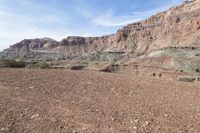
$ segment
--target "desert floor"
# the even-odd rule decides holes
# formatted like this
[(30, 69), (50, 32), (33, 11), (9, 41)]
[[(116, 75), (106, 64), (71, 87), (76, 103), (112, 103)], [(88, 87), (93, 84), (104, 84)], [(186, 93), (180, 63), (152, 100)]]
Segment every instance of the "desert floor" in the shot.
[(163, 77), (140, 76), (132, 74), (125, 74), (109, 73), (90, 71), (53, 70), (5, 69), (0, 69), (0, 133), (87, 133), (171, 133), (186, 133), (188, 132), (195, 133), (200, 133), (200, 82), (191, 83), (183, 82)]

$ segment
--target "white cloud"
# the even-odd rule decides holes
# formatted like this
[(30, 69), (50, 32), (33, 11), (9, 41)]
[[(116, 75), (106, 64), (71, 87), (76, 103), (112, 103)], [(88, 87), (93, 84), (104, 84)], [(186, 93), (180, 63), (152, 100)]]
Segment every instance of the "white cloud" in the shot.
[[(60, 40), (68, 35), (72, 35), (73, 33), (72, 29), (66, 26), (59, 16), (60, 15), (57, 16), (53, 14), (52, 15), (48, 14), (40, 14), (42, 15), (36, 17), (32, 16), (20, 15), (17, 13), (11, 12), (8, 10), (1, 10), (0, 13), (0, 51), (1, 51), (10, 45), (15, 44), (15, 43), (27, 38), (36, 38), (49, 37), (55, 39)], [(58, 27), (54, 26), (54, 24), (60, 25)], [(66, 17), (65, 20), (67, 19)], [(50, 27), (45, 27), (48, 26)]]
[(133, 11), (132, 14), (136, 16), (145, 17), (150, 17), (151, 15), (155, 15), (157, 13), (167, 10), (171, 7), (180, 3), (182, 0), (171, 0), (171, 3), (168, 4), (154, 9), (143, 11)]
[(115, 17), (114, 15), (114, 11), (112, 10), (107, 11), (105, 14), (104, 14), (100, 16), (98, 16), (92, 20), (92, 24), (101, 26), (109, 27), (122, 26), (133, 22), (138, 21), (142, 19), (143, 19), (143, 17), (129, 16), (123, 16), (117, 17), (119, 16)]
[[(150, 17), (150, 16), (168, 9), (169, 8), (180, 3), (183, 0), (172, 0), (171, 3), (161, 7), (150, 10), (140, 11), (133, 11), (132, 14), (133, 15), (125, 16), (115, 16), (115, 14), (114, 10), (111, 9), (109, 10), (105, 13), (101, 15), (96, 17), (92, 20), (92, 24), (96, 25), (97, 26), (111, 27), (122, 26), (139, 21), (147, 18)], [(134, 10), (135, 9), (135, 5), (131, 5), (132, 9)]]

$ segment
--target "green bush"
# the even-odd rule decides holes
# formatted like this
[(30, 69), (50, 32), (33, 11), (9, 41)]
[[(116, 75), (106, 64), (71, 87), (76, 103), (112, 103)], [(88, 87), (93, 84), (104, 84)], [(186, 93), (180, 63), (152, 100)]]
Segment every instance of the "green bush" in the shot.
[(26, 66), (26, 64), (20, 61), (11, 60), (7, 59), (0, 59), (0, 68), (25, 68)]
[(40, 62), (36, 64), (31, 64), (26, 67), (26, 68), (35, 69), (39, 68), (40, 69), (49, 69), (50, 67), (50, 65), (48, 63), (44, 62)]
[(43, 69), (49, 69), (50, 67), (51, 66), (47, 63), (40, 63), (40, 68)]
[(85, 66), (75, 65), (77, 66), (73, 66), (69, 69), (74, 70), (81, 70), (85, 68)]

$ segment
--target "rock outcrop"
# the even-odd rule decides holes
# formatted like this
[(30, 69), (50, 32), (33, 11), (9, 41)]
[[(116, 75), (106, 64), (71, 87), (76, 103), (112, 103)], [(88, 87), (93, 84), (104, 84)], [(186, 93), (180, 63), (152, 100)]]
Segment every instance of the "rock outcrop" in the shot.
[(4, 51), (5, 52), (19, 54), (35, 50), (50, 51), (70, 54), (72, 56), (80, 56), (90, 54), (98, 51), (107, 52), (117, 52), (134, 53), (138, 53), (139, 55), (155, 50), (170, 47), (195, 47), (199, 46), (200, 42), (200, 0), (194, 0), (190, 1), (186, 1), (181, 5), (171, 8), (167, 11), (159, 13), (145, 20), (136, 23), (130, 24), (117, 31), (117, 33), (115, 34), (99, 37), (68, 37), (64, 39), (60, 42), (57, 42), (51, 39), (42, 39), (24, 40), (21, 42), (11, 46), (10, 48)]
[(44, 50), (56, 48), (58, 46), (58, 42), (52, 39), (46, 38), (43, 38), (39, 39), (26, 39), (14, 45), (10, 46), (11, 47), (7, 49), (4, 51), (16, 53), (17, 54), (29, 52), (33, 50)]
[(177, 47), (194, 46), (198, 46), (200, 43), (200, 38), (199, 40), (200, 34), (199, 35), (200, 27), (200, 0), (195, 0), (193, 1), (187, 1), (183, 4), (179, 6), (172, 8), (165, 12), (159, 13), (143, 21), (131, 24), (128, 25), (119, 30), (118, 30), (116, 34), (100, 37), (93, 38), (73, 37), (69, 37), (60, 42), (60, 46), (67, 46), (66, 51), (75, 54), (80, 54), (89, 53), (93, 51), (108, 51), (117, 52), (115, 51), (122, 52), (132, 52), (143, 53), (154, 50), (169, 47)]

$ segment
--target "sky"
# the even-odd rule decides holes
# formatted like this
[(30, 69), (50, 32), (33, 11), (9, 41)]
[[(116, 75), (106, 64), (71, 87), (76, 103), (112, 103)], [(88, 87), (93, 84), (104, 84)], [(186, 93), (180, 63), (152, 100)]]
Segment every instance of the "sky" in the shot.
[(0, 0), (0, 51), (24, 39), (29, 39), (47, 37), (52, 38), (58, 41), (69, 36), (98, 36), (115, 33), (118, 29), (130, 23), (136, 22), (149, 17), (157, 13), (165, 10), (175, 5), (177, 5), (183, 2), (183, 0)]

